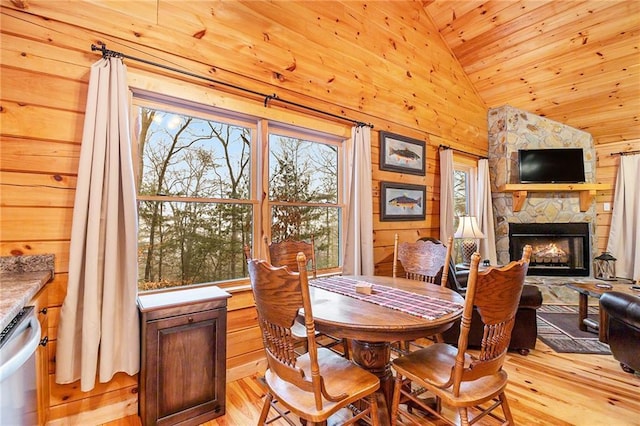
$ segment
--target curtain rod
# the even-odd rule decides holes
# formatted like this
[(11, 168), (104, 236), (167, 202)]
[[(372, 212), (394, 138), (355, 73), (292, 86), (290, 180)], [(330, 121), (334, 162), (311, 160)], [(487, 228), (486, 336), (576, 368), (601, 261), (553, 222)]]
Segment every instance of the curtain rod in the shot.
[(270, 101), (276, 101), (320, 114), (338, 119), (343, 121), (347, 121), (359, 127), (367, 126), (373, 128), (373, 124), (362, 122), (304, 105), (295, 102), (280, 98), (277, 94), (267, 94), (256, 91), (232, 84), (217, 80), (188, 71), (128, 55), (115, 51), (107, 49), (105, 44), (98, 46), (91, 44), (91, 51), (101, 51), (103, 58), (113, 57), (133, 60), (174, 72), (183, 74), (192, 77), (201, 79), (206, 81), (264, 98), (264, 106), (267, 107)]
[(458, 149), (448, 146), (441, 144), (439, 145), (439, 149), (448, 149), (462, 153), (468, 155), (476, 157), (480, 159), (488, 159), (488, 157), (483, 156), (473, 153)]
[(619, 152), (611, 153), (610, 156), (621, 155), (621, 156), (630, 155), (638, 153), (640, 153), (640, 150), (632, 150), (634, 151)]

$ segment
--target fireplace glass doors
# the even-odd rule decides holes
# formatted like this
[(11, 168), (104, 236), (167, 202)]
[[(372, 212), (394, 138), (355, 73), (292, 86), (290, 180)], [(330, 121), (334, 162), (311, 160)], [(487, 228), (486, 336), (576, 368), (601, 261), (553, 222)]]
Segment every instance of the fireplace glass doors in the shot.
[(533, 224), (509, 223), (509, 247), (511, 259), (520, 259), (523, 247), (528, 244), (532, 246), (532, 253), (528, 271), (528, 275), (560, 276), (589, 276), (589, 223)]

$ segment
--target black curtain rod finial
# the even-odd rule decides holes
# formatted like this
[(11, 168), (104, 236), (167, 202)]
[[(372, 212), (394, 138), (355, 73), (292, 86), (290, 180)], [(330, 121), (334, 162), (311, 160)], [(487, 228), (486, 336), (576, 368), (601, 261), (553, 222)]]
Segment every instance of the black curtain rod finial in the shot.
[(108, 58), (112, 57), (117, 58), (124, 58), (124, 55), (118, 52), (113, 51), (106, 48), (106, 45), (103, 44), (99, 46), (92, 44), (91, 46), (91, 50), (94, 51), (101, 51), (102, 53), (102, 57), (104, 58)]
[(273, 93), (273, 94), (265, 96), (264, 103), (264, 107), (267, 107), (270, 100), (274, 99), (277, 100), (278, 98), (277, 94)]

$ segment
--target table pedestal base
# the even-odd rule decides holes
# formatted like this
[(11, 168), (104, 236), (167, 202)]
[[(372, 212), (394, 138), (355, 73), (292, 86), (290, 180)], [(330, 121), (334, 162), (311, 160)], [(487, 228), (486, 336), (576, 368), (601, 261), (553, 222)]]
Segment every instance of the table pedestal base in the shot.
[(378, 398), (380, 412), (388, 412), (386, 417), (389, 418), (393, 396), (394, 379), (391, 369), (390, 357), (391, 353), (391, 346), (390, 342), (371, 342), (356, 340), (352, 340), (352, 360), (358, 365), (376, 375), (380, 380), (380, 390), (385, 398)]

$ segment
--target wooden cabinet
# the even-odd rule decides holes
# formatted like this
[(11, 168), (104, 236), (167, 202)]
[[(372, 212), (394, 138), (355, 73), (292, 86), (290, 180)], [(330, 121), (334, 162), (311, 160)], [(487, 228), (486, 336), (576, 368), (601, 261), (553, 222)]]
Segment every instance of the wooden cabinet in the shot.
[(142, 425), (197, 425), (225, 414), (226, 356), (226, 311), (227, 299), (230, 295), (217, 287), (202, 287), (138, 296), (141, 324), (141, 361), (139, 406)]
[(49, 379), (47, 346), (48, 340), (48, 286), (45, 286), (37, 293), (27, 305), (33, 305), (41, 327), (41, 340), (35, 354), (36, 370), (37, 400), (38, 425), (45, 425), (48, 420), (49, 398), (49, 390), (48, 379)]

